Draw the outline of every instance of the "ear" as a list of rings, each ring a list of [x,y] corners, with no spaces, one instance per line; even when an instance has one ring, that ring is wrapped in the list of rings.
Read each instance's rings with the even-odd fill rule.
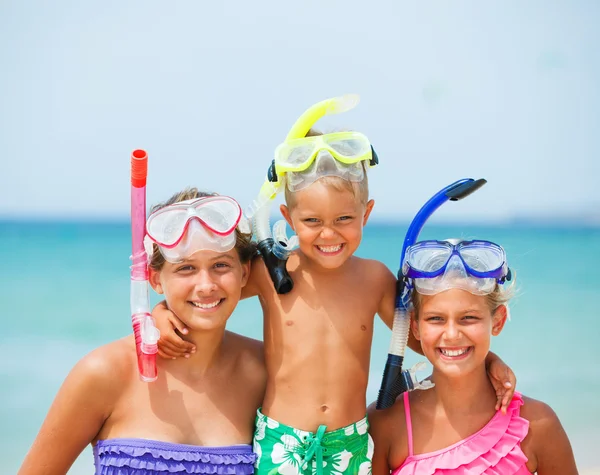
[[[280,211],[282,215],[291,228],[293,231],[294,229],[293,223],[292,221],[291,214],[289,209],[286,205],[282,204],[281,206],[280,204]]]
[[[162,285],[160,281],[160,271],[155,270],[151,268],[149,270],[149,282],[151,286],[154,290],[156,292],[159,294],[163,294],[164,293]]]
[[[506,305],[500,305],[495,311],[492,318],[492,336],[498,336],[501,332],[505,324],[507,319],[508,311]]]
[[[414,336],[416,340],[420,341],[420,333],[418,325],[418,321],[416,317],[415,312],[416,311],[412,310],[410,312],[410,322],[412,331]]]
[[[365,226],[371,213],[375,203],[373,199],[372,199],[367,202],[366,207],[365,213],[363,217],[363,226]]]
[[[251,261],[246,262],[248,263],[242,264],[242,284],[241,282],[242,289],[248,283],[249,275],[250,277],[251,265]]]

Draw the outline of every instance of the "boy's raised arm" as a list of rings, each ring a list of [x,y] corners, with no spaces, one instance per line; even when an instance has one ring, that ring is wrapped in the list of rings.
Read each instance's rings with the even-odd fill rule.
[[[260,295],[261,285],[264,285],[265,279],[268,279],[268,283],[270,283],[270,278],[264,262],[260,256],[255,256],[251,263],[250,274],[247,283],[242,289],[241,299],[243,299],[255,296]]]
[[[392,330],[395,307],[396,293],[396,287],[397,279],[389,269],[382,264],[384,269],[382,281],[383,295],[378,310],[378,314],[385,324]],[[415,338],[412,332],[410,330],[407,346],[412,350],[419,354],[423,354],[420,343]]]

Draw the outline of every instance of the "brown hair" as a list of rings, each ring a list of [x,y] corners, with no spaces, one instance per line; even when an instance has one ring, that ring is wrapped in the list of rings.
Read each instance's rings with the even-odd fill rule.
[[[235,229],[236,237],[236,241],[235,248],[241,261],[243,264],[251,260],[256,255],[256,247],[255,243],[251,241],[252,234],[240,232],[239,227]],[[156,205],[151,208],[150,213],[151,214],[167,206],[187,200],[205,197],[218,196],[218,193],[200,191],[196,188],[187,188],[175,194],[165,202]],[[149,266],[153,269],[157,271],[161,270],[165,262],[164,258],[156,244],[153,244],[153,252],[151,257]]]
[[[363,205],[366,205],[369,199],[369,192],[367,172],[364,162],[360,164],[363,168],[363,179],[359,182],[352,182],[336,176],[327,176],[319,179],[320,182],[338,191],[350,191],[354,197],[358,197]],[[285,200],[286,204],[289,208],[293,208],[296,204],[295,192],[290,191],[286,185],[285,188]],[[323,135],[323,133],[315,129],[311,128],[306,134],[306,137],[311,137]]]

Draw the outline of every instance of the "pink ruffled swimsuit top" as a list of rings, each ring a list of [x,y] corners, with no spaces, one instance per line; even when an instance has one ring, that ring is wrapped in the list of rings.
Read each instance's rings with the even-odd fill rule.
[[[528,433],[529,422],[520,416],[520,406],[524,405],[521,394],[515,393],[504,415],[499,410],[482,429],[470,436],[446,448],[437,451],[415,455],[413,450],[412,426],[408,392],[404,392],[404,403],[408,440],[409,456],[401,466],[391,473],[394,475],[478,475],[482,474],[491,475],[531,475],[526,466],[527,458],[519,446]]]

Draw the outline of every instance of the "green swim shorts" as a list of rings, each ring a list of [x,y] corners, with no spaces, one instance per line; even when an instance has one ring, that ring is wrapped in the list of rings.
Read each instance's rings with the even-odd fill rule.
[[[366,417],[361,420],[346,427],[326,433],[326,426],[320,425],[316,433],[295,429],[280,423],[264,415],[258,409],[257,414],[253,446],[254,451],[257,455],[255,475],[339,475],[343,474],[354,475],[371,475],[371,463],[374,446],[368,431],[369,424]]]

